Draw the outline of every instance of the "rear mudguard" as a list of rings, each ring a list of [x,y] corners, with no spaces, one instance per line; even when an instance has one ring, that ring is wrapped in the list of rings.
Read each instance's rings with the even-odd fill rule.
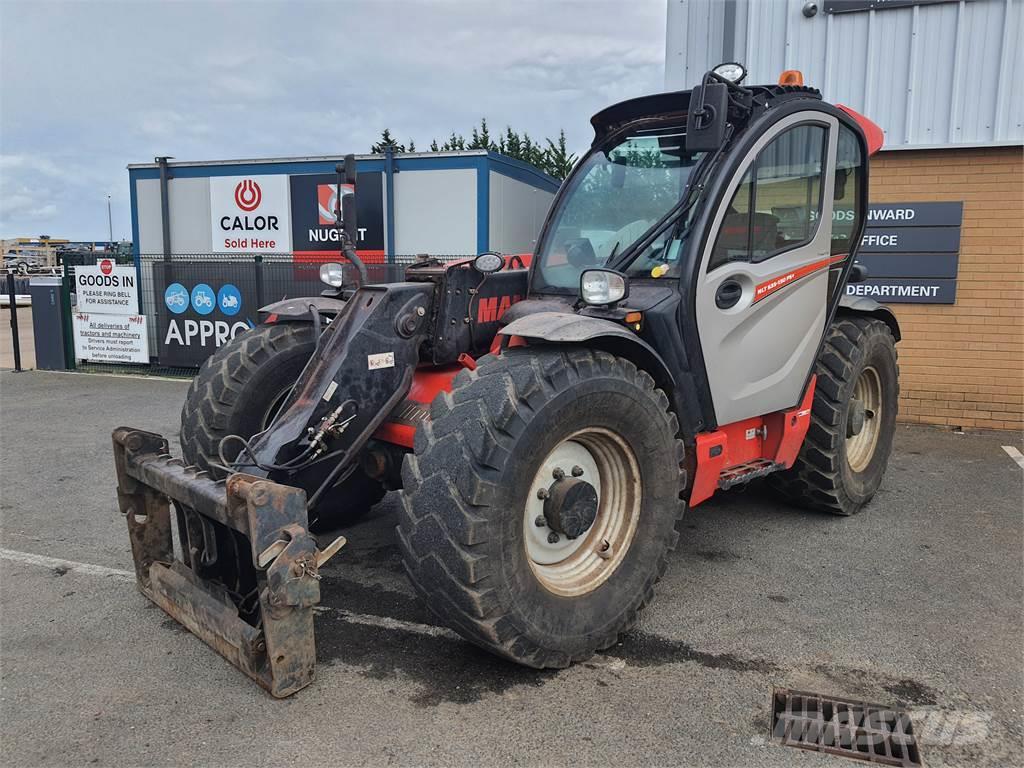
[[[852,296],[844,294],[840,299],[837,314],[865,314],[876,318],[884,322],[890,329],[896,342],[901,341],[901,333],[897,319],[892,310],[868,297]]]
[[[334,317],[340,314],[346,304],[346,300],[325,296],[309,296],[282,300],[259,308],[258,313],[261,322],[265,323],[284,322],[312,322],[310,306],[315,307],[317,312],[328,317]]]

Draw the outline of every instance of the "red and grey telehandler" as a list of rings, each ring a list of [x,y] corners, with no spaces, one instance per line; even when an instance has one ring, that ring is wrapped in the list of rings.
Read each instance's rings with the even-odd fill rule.
[[[878,490],[891,449],[897,405],[897,321],[886,307],[846,295],[845,284],[866,277],[854,260],[868,209],[868,157],[881,146],[882,133],[873,122],[799,84],[746,86],[740,65],[723,65],[690,90],[630,99],[593,116],[594,143],[559,189],[530,256],[489,253],[450,263],[428,258],[405,269],[404,281],[372,286],[354,247],[354,198],[338,206],[344,255],[359,275],[358,285],[344,286],[340,264],[323,266],[330,294],[268,306],[263,323],[219,348],[194,378],[182,412],[180,460],[160,435],[125,427],[113,433],[120,509],[127,519],[139,588],[154,602],[276,696],[287,696],[313,681],[315,613],[323,564],[345,541],[328,532],[367,513],[388,489],[400,493],[396,542],[413,587],[442,622],[484,649],[533,668],[564,667],[613,645],[650,601],[679,536],[677,525],[684,512],[722,490],[760,478],[797,505],[839,515],[856,514]],[[352,159],[339,169],[339,183],[356,183]]]

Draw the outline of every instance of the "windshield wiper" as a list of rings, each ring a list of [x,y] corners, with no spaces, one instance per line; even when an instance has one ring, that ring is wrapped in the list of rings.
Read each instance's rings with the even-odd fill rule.
[[[668,224],[681,213],[684,213],[696,204],[704,188],[704,182],[710,174],[711,169],[718,160],[731,139],[733,131],[730,124],[724,140],[714,154],[705,156],[698,165],[694,174],[696,178],[694,183],[688,184],[681,199],[640,237],[629,246],[615,259],[610,256],[605,265],[606,269],[624,272],[648,246],[652,243]]]

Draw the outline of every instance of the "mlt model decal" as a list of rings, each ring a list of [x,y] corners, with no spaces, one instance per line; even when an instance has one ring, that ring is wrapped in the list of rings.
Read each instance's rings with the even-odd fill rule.
[[[848,254],[842,254],[820,260],[789,271],[766,281],[756,286],[752,303],[756,303],[789,284],[846,259]]]

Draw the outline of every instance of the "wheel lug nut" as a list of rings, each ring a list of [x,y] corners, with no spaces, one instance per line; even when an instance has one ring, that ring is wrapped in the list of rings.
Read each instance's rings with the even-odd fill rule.
[[[544,488],[540,488],[536,494],[537,498],[543,500],[548,498],[549,496],[548,490]]]
[[[553,531],[548,534],[547,540],[551,544],[558,543],[559,539],[559,534]]]
[[[546,518],[542,515],[538,515],[535,519],[535,527],[544,527],[547,523]]]
[[[573,477],[578,477],[583,476],[584,472],[583,468],[577,465],[572,468],[571,473]]]
[[[565,477],[565,473],[560,467],[556,467],[553,471],[552,474],[555,480],[560,480]]]

